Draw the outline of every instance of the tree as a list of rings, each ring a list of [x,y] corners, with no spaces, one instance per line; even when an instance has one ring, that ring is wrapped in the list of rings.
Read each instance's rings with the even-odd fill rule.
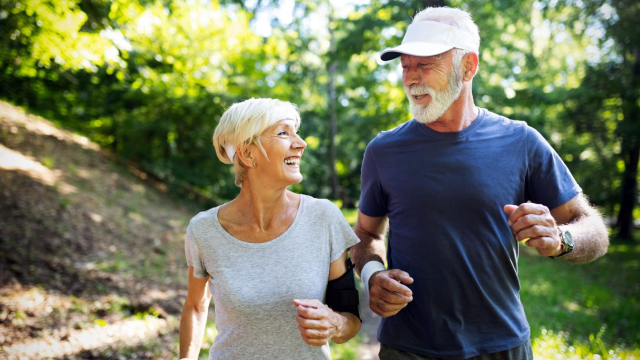
[[[611,1],[594,0],[585,2],[584,8],[586,15],[584,19],[599,31],[598,41],[600,57],[590,62],[580,89],[576,91],[576,101],[570,109],[569,114],[574,116],[582,132],[592,132],[608,139],[616,145],[612,153],[617,160],[611,166],[615,170],[611,175],[615,179],[613,189],[620,200],[616,201],[618,238],[628,240],[632,239],[634,220],[634,210],[638,202],[638,166],[640,151],[640,107],[638,101],[640,97],[640,45],[634,40],[640,38],[640,30],[636,25],[640,10],[640,3],[615,0]]]
[[[291,22],[271,17],[271,34],[257,34],[252,28],[266,11],[270,13],[289,2],[228,0],[205,2],[185,0],[72,0],[66,7],[55,1],[17,0],[0,3],[0,96],[30,108],[90,137],[125,161],[133,161],[150,175],[166,183],[173,192],[207,198],[212,204],[228,200],[237,194],[230,167],[218,163],[211,144],[211,135],[221,114],[233,103],[250,97],[274,97],[297,103],[303,120],[301,132],[308,145],[301,167],[306,179],[291,188],[320,197],[341,198],[346,206],[354,206],[359,194],[361,160],[367,143],[382,130],[389,129],[410,119],[397,61],[382,63],[376,59],[380,50],[399,44],[415,13],[426,6],[449,5],[471,12],[481,31],[480,70],[472,85],[476,104],[535,127],[551,142],[592,201],[618,220],[620,238],[630,236],[636,204],[639,148],[638,101],[638,30],[633,27],[639,4],[617,0],[588,0],[572,3],[543,0],[505,0],[498,2],[450,0],[372,0],[367,4],[354,6],[347,13],[331,10],[331,1],[294,1]]]

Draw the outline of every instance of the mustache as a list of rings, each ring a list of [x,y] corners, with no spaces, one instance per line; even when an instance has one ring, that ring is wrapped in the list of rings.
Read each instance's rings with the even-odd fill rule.
[[[414,84],[416,85],[412,85],[409,87],[405,87],[405,91],[407,94],[415,96],[420,95],[428,95],[432,94],[432,91],[426,86],[419,84]]]

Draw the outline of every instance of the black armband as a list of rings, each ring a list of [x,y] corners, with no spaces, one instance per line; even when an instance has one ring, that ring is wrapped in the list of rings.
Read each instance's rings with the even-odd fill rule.
[[[362,322],[359,310],[359,295],[356,286],[353,270],[354,266],[349,258],[346,262],[347,270],[341,277],[328,282],[326,293],[326,303],[332,310],[340,312],[346,312],[354,314]]]

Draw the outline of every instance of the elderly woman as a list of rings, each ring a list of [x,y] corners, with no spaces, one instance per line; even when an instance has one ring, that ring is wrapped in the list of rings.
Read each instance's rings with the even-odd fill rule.
[[[191,220],[185,239],[186,256],[189,267],[188,294],[183,310],[180,327],[180,358],[197,359],[203,336],[210,299],[213,293],[218,334],[209,352],[209,359],[330,359],[328,339],[340,344],[354,337],[361,327],[351,262],[347,260],[347,250],[359,241],[337,207],[330,202],[291,192],[286,188],[303,180],[299,166],[306,144],[298,134],[300,119],[294,104],[273,99],[252,99],[232,105],[223,115],[213,137],[214,146],[220,161],[234,165],[236,185],[241,188],[238,197],[228,203],[200,213]],[[323,305],[324,298],[330,306]]]

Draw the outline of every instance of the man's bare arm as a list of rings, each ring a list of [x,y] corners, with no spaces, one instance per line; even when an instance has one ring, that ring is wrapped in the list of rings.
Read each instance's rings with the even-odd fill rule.
[[[360,275],[363,266],[370,261],[378,261],[384,264],[386,257],[386,251],[384,242],[388,224],[388,219],[386,216],[380,217],[370,217],[363,214],[359,211],[357,223],[355,228],[355,232],[361,242],[351,248],[350,253],[352,261],[353,260],[357,274]]]
[[[551,210],[541,204],[527,203],[519,205],[506,205],[504,209],[506,213],[510,215],[509,222],[518,241],[528,239],[525,244],[530,247],[535,247],[542,256],[556,256],[562,253],[562,245],[556,225],[560,225],[571,233],[574,240],[574,250],[561,258],[574,263],[586,263],[592,261],[605,254],[609,245],[608,232],[600,213],[590,205],[584,194],[579,194],[565,203]]]
[[[587,198],[584,194],[579,194],[568,202],[551,210],[551,214],[559,225],[561,225],[571,233],[575,243],[573,251],[561,258],[574,263],[586,263],[597,259],[606,253],[609,245],[609,240],[607,228],[601,215],[598,210],[591,206]]]
[[[372,273],[368,281],[370,305],[371,310],[382,317],[394,316],[412,301],[412,291],[405,284],[413,284],[413,279],[405,272],[399,269],[384,270],[384,265],[378,265],[381,269]],[[370,261],[377,261],[384,264],[385,254],[384,240],[388,221],[387,217],[370,217],[359,212],[355,233],[362,241],[350,250],[351,256],[355,263],[357,274],[362,274],[363,267]]]

